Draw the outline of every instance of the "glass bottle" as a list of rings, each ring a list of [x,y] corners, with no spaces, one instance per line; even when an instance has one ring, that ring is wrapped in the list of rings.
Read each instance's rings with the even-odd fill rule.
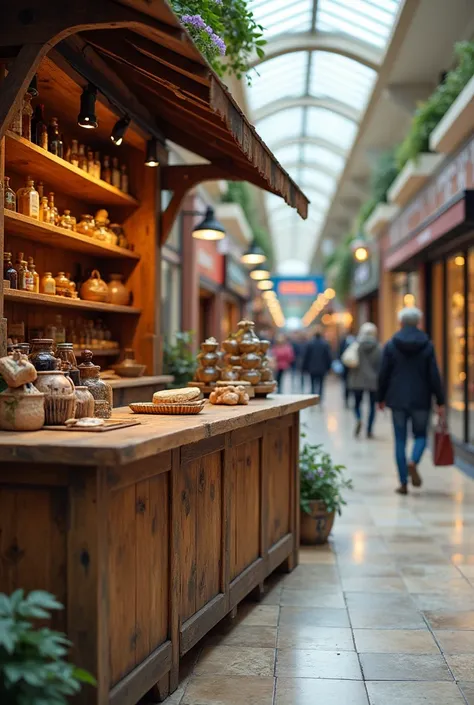
[[[4,252],[4,280],[9,281],[10,285],[10,289],[18,289],[18,274],[12,263],[12,255],[8,252]]]
[[[32,141],[36,144],[44,149],[48,150],[48,128],[44,116],[44,105],[37,105],[34,111],[31,124],[32,136]]]
[[[112,158],[112,185],[116,187],[116,188],[120,188],[120,183],[121,175],[119,167],[119,161],[117,157]]]
[[[73,139],[71,145],[70,163],[77,168],[79,165],[78,142],[78,140],[74,139]]]
[[[33,287],[32,291],[39,294],[40,289],[40,285],[39,276],[38,271],[37,273],[33,257],[28,257],[28,269],[31,275],[33,282]]]
[[[67,342],[60,340],[63,328],[61,323],[61,328],[57,326],[56,337],[56,356],[61,362],[61,370],[67,373],[75,386],[80,386],[80,377],[72,342]]]
[[[42,199],[44,195],[44,184],[42,181],[38,181],[37,184],[36,188],[38,192],[40,200],[41,199]]]
[[[56,343],[66,343],[66,329],[63,323],[61,315],[56,315]]]
[[[100,378],[100,366],[94,365],[92,361],[93,357],[93,353],[89,350],[84,350],[81,355],[82,361],[79,368],[82,385],[87,386],[95,401],[99,401],[103,414],[103,418],[110,418],[112,412],[113,400],[112,386]],[[94,409],[96,414],[97,408]]]
[[[16,259],[14,267],[17,272],[18,276],[18,286],[20,282],[20,275],[22,267],[22,262],[24,259],[24,253],[22,252],[18,252],[20,253],[17,253]]]
[[[22,132],[22,108],[23,102],[22,100],[19,106],[17,110],[16,110],[11,123],[10,124],[9,129],[13,132],[19,136],[21,136]]]
[[[52,117],[49,124],[48,129],[48,147],[50,152],[55,155],[59,157],[63,157],[63,145],[61,137],[59,130],[58,119],[57,117]]]
[[[22,109],[22,137],[30,141],[32,140],[32,123],[33,109],[31,105],[32,96],[27,92],[24,97]]]
[[[9,185],[10,177],[4,177],[4,206],[6,210],[16,211],[16,195]]]
[[[70,143],[68,144],[64,151],[64,158],[67,162],[71,163],[71,152],[72,152]],[[66,144],[63,134],[62,136],[63,144],[64,147]]]
[[[20,286],[19,288],[25,291],[34,292],[34,282],[32,274],[28,268],[28,264],[26,260],[21,261],[22,268],[20,278]]]
[[[56,344],[56,326],[52,323],[51,323],[46,326],[46,334],[47,338],[52,340],[53,342],[53,348]]]
[[[41,283],[41,287],[42,293],[52,295],[56,295],[56,283],[53,277],[51,272],[46,272],[42,278]]]
[[[101,169],[100,154],[97,150],[94,155],[94,174],[95,178],[100,179],[101,177]]]
[[[85,153],[85,147],[82,143],[80,146],[79,144],[78,159],[78,167],[83,170],[87,172],[87,159]]]
[[[108,183],[110,184],[112,181],[112,172],[110,166],[110,157],[108,156],[104,156],[103,166],[102,173],[102,179]]]
[[[49,214],[49,218],[50,218],[49,222],[52,224],[57,225],[59,221],[59,213],[57,208],[54,202],[54,192],[49,192],[49,200],[48,204],[50,213]]]
[[[40,207],[39,220],[46,223],[50,223],[50,211],[48,203],[48,199],[45,195],[41,198]]]
[[[72,215],[71,217],[70,210],[65,209],[63,214],[60,218],[59,225],[63,228],[70,230],[73,230]]]
[[[33,218],[39,219],[39,195],[34,186],[34,181],[28,177],[26,186],[18,190],[17,195],[17,202],[18,212]]]
[[[94,163],[94,154],[92,150],[88,149],[87,154],[87,169],[88,173],[92,176],[94,176],[94,168],[95,170]]]
[[[127,194],[128,194],[129,190],[128,176],[127,169],[126,165],[122,164],[121,166],[120,183],[120,187],[121,191]]]

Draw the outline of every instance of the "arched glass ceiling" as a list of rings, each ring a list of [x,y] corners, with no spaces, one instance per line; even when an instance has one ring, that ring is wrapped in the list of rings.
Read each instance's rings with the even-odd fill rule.
[[[381,63],[402,0],[251,0],[250,5],[256,21],[264,27],[264,36],[268,42],[267,52],[270,58],[256,65],[247,94],[251,116],[265,115],[256,122],[259,134],[275,153],[277,158],[310,198],[309,222],[305,224],[294,218],[287,216],[278,198],[269,194],[265,196],[271,230],[278,262],[290,252],[295,260],[295,249],[306,262],[310,259],[358,130],[360,121],[372,93],[377,75],[376,67]],[[292,100],[292,106],[284,105],[287,100]],[[290,233],[291,246],[286,242]]]

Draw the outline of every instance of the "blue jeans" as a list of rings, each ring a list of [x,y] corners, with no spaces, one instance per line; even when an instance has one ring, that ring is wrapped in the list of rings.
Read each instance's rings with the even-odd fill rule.
[[[430,410],[417,410],[409,411],[392,409],[395,444],[395,452],[400,481],[402,485],[407,484],[408,478],[408,467],[406,453],[406,448],[408,428],[408,422],[411,421],[412,432],[414,437],[414,442],[411,459],[416,465],[420,462],[427,443],[427,433],[430,414]]]
[[[317,394],[320,396],[320,400],[322,400],[323,396],[324,379],[324,375],[311,375],[311,394]]]
[[[367,433],[371,435],[375,419],[376,409],[376,392],[372,391],[368,391],[369,397],[369,413],[367,429]],[[354,390],[354,399],[355,403],[354,408],[354,412],[357,420],[361,422],[361,405],[364,393],[364,390]]]

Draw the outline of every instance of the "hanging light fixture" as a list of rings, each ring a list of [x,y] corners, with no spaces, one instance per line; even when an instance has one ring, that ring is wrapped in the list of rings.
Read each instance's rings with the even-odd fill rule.
[[[249,248],[241,257],[241,262],[247,265],[256,265],[263,264],[267,258],[265,254],[261,248],[254,242],[253,242]]]
[[[257,282],[257,288],[262,291],[268,291],[273,289],[274,285],[272,281],[268,279],[264,280],[262,280]]]
[[[78,125],[86,129],[94,129],[98,127],[98,123],[95,111],[97,93],[97,89],[93,84],[89,83],[83,90],[80,101],[80,110],[77,121]]]
[[[249,272],[251,278],[257,281],[265,280],[269,279],[270,275],[270,271],[262,267],[257,266]]]
[[[361,263],[367,261],[370,255],[370,251],[368,245],[366,241],[358,238],[352,242],[351,247],[352,252],[354,257],[357,262]]]
[[[192,234],[194,238],[204,240],[214,241],[224,239],[226,232],[224,227],[215,217],[214,209],[210,205],[207,209],[203,220],[194,227]]]
[[[146,154],[145,165],[151,167],[155,167],[159,166],[158,149],[158,143],[156,138],[150,138],[147,143],[147,150]]]
[[[118,120],[115,124],[112,130],[111,135],[111,141],[117,146],[121,145],[126,132],[131,121],[129,116],[125,115]]]

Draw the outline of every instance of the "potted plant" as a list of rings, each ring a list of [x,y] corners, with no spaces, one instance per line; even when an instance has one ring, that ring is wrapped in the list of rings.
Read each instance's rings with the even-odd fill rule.
[[[62,605],[49,593],[39,590],[30,592],[26,597],[23,590],[18,589],[10,597],[0,592],[0,705],[68,705],[70,697],[81,691],[81,683],[96,684],[95,679],[88,673],[65,660],[70,644],[65,635],[45,627],[35,629],[32,624],[32,620],[37,619],[45,620],[50,618],[50,610],[62,609]]]
[[[299,459],[300,469],[300,533],[301,543],[308,544],[322,544],[326,542],[332,529],[336,513],[341,514],[342,506],[346,504],[342,494],[344,490],[353,488],[352,481],[344,476],[345,466],[334,464],[329,454],[324,451],[322,446],[304,443],[300,451]],[[301,438],[306,438],[304,433]]]
[[[179,388],[185,386],[188,382],[192,380],[196,367],[196,359],[192,349],[193,332],[176,332],[174,343],[165,338],[163,352],[163,368],[164,374],[172,375],[174,378],[173,384],[168,386]]]

